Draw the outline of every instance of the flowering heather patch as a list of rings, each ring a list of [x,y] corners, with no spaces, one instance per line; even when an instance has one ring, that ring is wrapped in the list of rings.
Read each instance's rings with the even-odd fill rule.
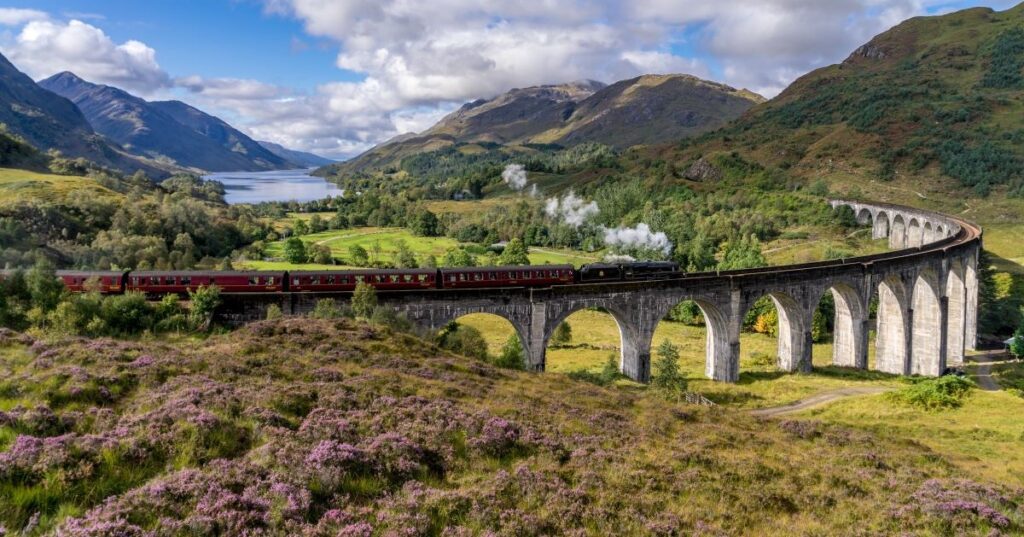
[[[444,352],[432,344],[354,322],[288,319],[264,322],[200,342],[134,342],[75,339],[45,342],[1,334],[9,354],[0,349],[0,370],[9,371],[17,386],[0,392],[0,478],[0,522],[9,534],[53,534],[69,536],[288,535],[315,536],[428,535],[776,535],[840,533],[854,525],[864,534],[1022,532],[1022,491],[968,481],[951,466],[925,463],[921,448],[818,422],[784,422],[774,426],[728,409],[685,408],[638,390],[598,387],[559,376],[510,372]]]

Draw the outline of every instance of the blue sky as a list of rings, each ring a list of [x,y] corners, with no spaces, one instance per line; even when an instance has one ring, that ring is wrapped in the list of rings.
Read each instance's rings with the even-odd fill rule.
[[[870,37],[909,16],[938,13],[984,4],[1001,10],[1014,5],[1011,1],[871,0],[555,0],[548,2],[445,0],[446,8],[431,9],[435,2],[412,3],[393,0],[34,0],[0,3],[0,48],[18,67],[37,79],[67,68],[89,80],[118,86],[150,99],[179,98],[226,118],[254,136],[336,157],[349,156],[406,130],[419,131],[467,100],[492,96],[514,87],[589,78],[610,82],[648,72],[687,72],[772,96],[805,71],[840,60]]]

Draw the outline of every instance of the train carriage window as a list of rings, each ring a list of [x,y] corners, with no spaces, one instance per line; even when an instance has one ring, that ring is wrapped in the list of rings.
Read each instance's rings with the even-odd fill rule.
[[[413,281],[413,275],[408,274],[404,274],[402,277],[403,281],[408,283]]]
[[[399,283],[400,279],[400,276],[398,275],[391,275],[390,278],[391,283]]]
[[[132,280],[132,285],[137,286],[139,283],[139,278],[134,276],[130,279]]]
[[[473,274],[473,279],[476,281],[481,281],[483,278],[483,274],[478,272]]]
[[[300,285],[300,278],[298,277],[293,277],[292,282],[293,285]]]
[[[320,285],[321,281],[319,276],[314,276],[310,278],[312,286],[313,285]]]
[[[421,274],[417,275],[417,280],[420,282],[424,282],[428,280],[428,276],[425,274]]]
[[[269,285],[274,285],[275,283],[275,278],[274,276],[270,276],[266,278],[268,286]]]
[[[258,282],[258,277],[252,276],[251,275],[248,279],[248,284],[251,285],[258,285],[259,281]]]
[[[497,273],[493,272],[492,272],[490,273],[489,274],[489,279],[492,280],[497,280]]]
[[[327,284],[330,285],[331,285],[335,284],[335,276],[333,275],[328,275],[327,280]]]
[[[154,276],[155,277],[150,277],[150,285],[159,285],[159,278]]]
[[[355,281],[359,283],[360,283],[364,282],[365,278],[363,275],[359,275],[355,276]]]
[[[187,276],[183,276],[182,278],[181,276],[181,284],[186,286],[191,284],[191,277]]]

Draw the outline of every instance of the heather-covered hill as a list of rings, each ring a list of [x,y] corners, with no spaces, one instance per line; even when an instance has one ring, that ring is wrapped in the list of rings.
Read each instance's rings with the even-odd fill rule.
[[[295,319],[260,323],[203,341],[39,340],[5,331],[0,364],[0,524],[13,533],[38,522],[29,532],[74,535],[286,534],[291,535],[465,535],[483,533],[506,535],[690,535],[814,535],[844,533],[995,534],[1022,531],[1024,492],[972,481],[939,454],[915,443],[884,440],[864,432],[807,421],[761,421],[735,411],[689,407],[666,402],[643,390],[592,387],[560,375],[511,372],[447,353],[412,336],[359,322]]]

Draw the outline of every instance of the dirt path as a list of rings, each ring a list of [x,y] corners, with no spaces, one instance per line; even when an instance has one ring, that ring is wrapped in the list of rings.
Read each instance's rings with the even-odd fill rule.
[[[800,411],[837,400],[856,396],[877,394],[890,391],[895,388],[880,386],[865,386],[861,387],[851,387],[838,389],[815,394],[805,399],[786,405],[776,407],[764,408],[751,411],[752,416],[771,417],[784,415]]]
[[[984,351],[980,354],[967,358],[971,361],[977,363],[977,369],[972,377],[981,389],[987,391],[999,391],[1002,387],[991,377],[991,364],[1005,358],[1005,352],[1000,350],[993,350],[991,351]]]

